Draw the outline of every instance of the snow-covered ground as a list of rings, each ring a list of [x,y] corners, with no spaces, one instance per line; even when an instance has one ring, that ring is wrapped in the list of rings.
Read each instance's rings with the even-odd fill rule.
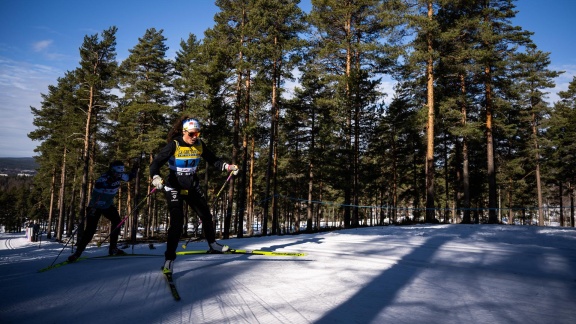
[[[571,228],[491,225],[419,225],[352,229],[308,235],[275,236],[226,240],[222,242],[239,249],[257,249],[308,253],[302,257],[279,257],[247,255],[190,255],[177,257],[174,275],[182,300],[174,301],[160,269],[165,245],[156,243],[157,249],[151,250],[145,244],[127,248],[127,252],[156,254],[158,256],[87,259],[42,273],[36,271],[51,264],[62,248],[62,244],[51,242],[28,242],[23,234],[0,234],[0,323],[321,323],[576,323],[576,230]],[[86,256],[106,255],[108,246],[93,247],[84,252]],[[190,243],[186,250],[207,249],[206,242]],[[71,253],[68,246],[57,260],[62,261]]]

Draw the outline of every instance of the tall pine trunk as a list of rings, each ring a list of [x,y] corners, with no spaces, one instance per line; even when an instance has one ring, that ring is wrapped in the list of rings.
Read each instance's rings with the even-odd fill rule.
[[[314,107],[312,107],[311,122],[310,142],[310,146],[309,150],[313,153],[309,155],[308,170],[308,193],[307,216],[307,231],[310,232],[312,231],[313,221],[313,205],[312,205],[314,185],[314,156],[313,152],[315,151],[315,112]],[[318,228],[321,227],[317,223]]]
[[[560,227],[564,227],[564,220],[563,201],[563,182],[561,181],[560,180],[558,184],[559,196],[559,213],[560,223]]]
[[[80,240],[84,233],[84,229],[86,214],[86,210],[88,190],[88,180],[89,172],[90,154],[91,132],[91,123],[93,115],[94,101],[94,87],[89,87],[89,98],[85,128],[83,153],[82,160],[82,179],[81,183],[79,208],[80,224],[77,233],[77,239]]]
[[[238,229],[237,237],[243,237],[244,227],[244,215],[248,215],[247,225],[250,226],[250,222],[248,214],[246,212],[246,198],[247,172],[246,172],[248,165],[248,132],[244,131],[242,138],[242,156],[241,154],[242,163],[240,177],[240,184],[237,209]],[[247,72],[245,83],[245,92],[246,94],[244,102],[244,123],[246,130],[250,121],[250,101],[251,81],[250,72]]]
[[[494,151],[493,126],[493,105],[492,100],[491,77],[491,67],[485,67],[485,110],[486,126],[485,130],[487,153],[487,171],[489,196],[488,207],[488,223],[494,224],[498,222],[497,215],[497,193],[496,176]]]
[[[246,215],[247,221],[246,225],[247,227],[248,235],[251,236],[253,235],[254,206],[254,197],[253,193],[254,179],[254,174],[255,152],[255,139],[253,135],[250,140],[250,160],[249,181],[248,188],[247,207],[247,211]]]
[[[59,195],[58,207],[59,213],[58,219],[57,234],[57,240],[61,241],[63,237],[65,218],[65,197],[66,175],[66,145],[64,145],[61,170],[60,188]]]
[[[280,79],[278,62],[276,59],[273,66],[272,101],[274,116],[274,121],[273,125],[274,129],[273,134],[274,134],[272,146],[273,153],[272,168],[272,188],[273,192],[272,201],[272,234],[278,234],[279,222],[279,213],[277,191],[277,185],[278,181],[277,177],[278,173],[278,154],[279,120],[278,91],[278,86]]]
[[[435,122],[434,103],[434,76],[433,65],[434,67],[433,55],[432,36],[428,30],[427,40],[428,46],[428,52],[427,69],[426,73],[427,77],[427,104],[428,108],[427,131],[426,173],[426,223],[430,223],[435,222],[435,188],[434,184],[435,178],[434,153],[434,126]],[[433,9],[432,2],[428,2],[428,19],[433,20]]]
[[[350,208],[352,196],[354,195],[353,186],[348,185],[354,183],[354,177],[353,170],[354,172],[352,157],[353,156],[351,143],[352,137],[352,120],[351,111],[349,107],[352,104],[350,84],[351,80],[352,48],[350,38],[351,40],[351,27],[352,21],[349,15],[344,26],[346,33],[346,57],[345,76],[346,74],[345,97],[346,106],[345,108],[346,122],[345,137],[346,135],[345,150],[347,158],[344,164],[345,171],[345,175],[347,178],[344,191],[344,203],[345,207],[344,216],[344,225],[346,229],[352,226],[357,226],[357,219],[355,220],[351,219],[351,208]]]
[[[48,214],[47,233],[47,239],[51,239],[52,237],[52,225],[53,213],[54,208],[53,207],[54,203],[55,189],[55,184],[56,174],[55,169],[53,169],[51,182],[50,191],[50,201]]]
[[[467,224],[471,223],[470,210],[471,205],[470,202],[470,185],[469,164],[468,141],[468,136],[464,134],[462,141],[462,179],[463,201],[463,220],[462,222]],[[460,75],[462,101],[461,106],[462,122],[462,126],[466,128],[467,122],[467,115],[466,90],[466,86],[465,79],[464,75]]]
[[[535,114],[532,114],[532,134],[534,138],[535,160],[536,167],[535,168],[535,172],[537,187],[538,210],[539,220],[539,226],[545,226],[544,220],[543,201],[542,194],[542,190],[540,168],[540,158],[538,138],[537,123],[537,119]]]

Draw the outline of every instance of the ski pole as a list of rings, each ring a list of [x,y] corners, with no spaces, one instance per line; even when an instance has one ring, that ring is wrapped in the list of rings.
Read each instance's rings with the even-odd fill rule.
[[[232,176],[234,172],[235,171],[231,171],[228,177],[223,185],[215,197],[212,204],[211,203],[210,209],[211,209],[218,198],[220,194]],[[186,249],[188,243],[191,241],[192,237],[188,239],[186,243],[181,246],[183,247],[181,248]],[[199,224],[201,224],[201,218],[199,221]]]
[[[153,188],[136,206],[132,212],[127,214],[115,228],[111,230],[109,234],[102,241],[97,243],[97,246],[100,247],[102,243],[103,243],[118,229],[119,229],[128,218],[130,216],[139,209],[139,208],[148,198],[151,194],[155,192],[157,188]]]
[[[79,223],[79,225],[74,231],[71,236],[68,240],[64,246],[60,251],[53,261],[50,265],[49,267],[51,267],[53,266],[55,262],[66,247],[69,243],[70,241],[75,235],[80,225]]]

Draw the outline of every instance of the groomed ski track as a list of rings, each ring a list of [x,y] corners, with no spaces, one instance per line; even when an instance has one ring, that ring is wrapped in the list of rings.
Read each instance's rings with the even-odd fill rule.
[[[235,254],[203,254],[178,256],[174,268],[174,278],[181,300],[175,301],[159,268],[163,262],[164,244],[155,244],[156,250],[150,250],[147,244],[134,246],[134,253],[151,253],[159,256],[92,258],[41,273],[36,272],[51,263],[63,245],[52,242],[30,243],[18,249],[11,234],[4,234],[0,262],[0,286],[4,288],[0,298],[0,323],[66,323],[72,320],[87,323],[391,323],[575,323],[576,311],[572,304],[576,298],[576,243],[574,229],[562,229],[489,225],[417,225],[419,226],[362,228],[306,235],[294,235],[222,240],[233,248],[308,253],[302,257],[276,257]],[[84,254],[91,257],[107,254],[107,246],[89,248]],[[205,241],[188,244],[187,250],[207,249]],[[567,231],[555,237],[552,245],[545,231]],[[71,253],[68,247],[59,257],[60,262]],[[131,253],[131,247],[124,250]]]

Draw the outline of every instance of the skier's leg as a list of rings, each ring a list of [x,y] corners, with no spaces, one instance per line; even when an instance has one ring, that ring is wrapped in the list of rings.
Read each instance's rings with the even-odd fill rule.
[[[119,235],[121,229],[117,228],[121,221],[120,216],[115,206],[112,205],[107,209],[103,211],[103,215],[111,222],[111,229],[110,238],[109,255],[118,254],[117,244]]]

